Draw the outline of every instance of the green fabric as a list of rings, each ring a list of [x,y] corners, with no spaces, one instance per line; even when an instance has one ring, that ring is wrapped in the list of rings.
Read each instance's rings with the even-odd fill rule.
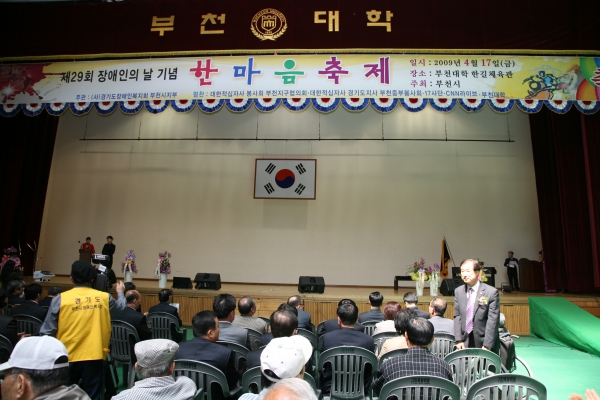
[[[551,342],[571,347],[600,357],[600,319],[594,316],[563,298],[555,297],[529,297],[530,319],[530,330],[532,334]]]

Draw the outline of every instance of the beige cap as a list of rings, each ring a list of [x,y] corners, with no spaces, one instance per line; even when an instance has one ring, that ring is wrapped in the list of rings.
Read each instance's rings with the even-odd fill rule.
[[[179,349],[179,345],[174,341],[166,339],[153,339],[139,342],[135,345],[134,349],[137,359],[138,365],[144,368],[150,368],[166,362],[172,360]]]

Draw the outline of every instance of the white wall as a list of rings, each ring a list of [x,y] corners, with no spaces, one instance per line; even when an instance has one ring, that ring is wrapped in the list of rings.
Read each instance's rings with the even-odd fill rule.
[[[501,268],[497,283],[507,280],[502,264],[508,250],[513,250],[516,257],[535,258],[541,246],[535,180],[527,115],[516,110],[504,116],[487,109],[471,115],[459,109],[447,115],[429,108],[415,114],[400,109],[384,116],[369,108],[361,113],[350,113],[341,108],[326,116],[311,109],[295,114],[282,108],[267,114],[252,109],[240,115],[224,110],[209,116],[196,111],[181,115],[170,109],[157,116],[144,111],[132,117],[118,112],[105,118],[93,112],[81,118],[67,113],[60,120],[46,201],[40,244],[41,267],[63,274],[69,273],[71,264],[77,257],[78,241],[90,236],[99,252],[107,235],[115,236],[117,266],[130,248],[135,250],[141,278],[152,278],[159,250],[172,252],[173,276],[194,276],[196,272],[219,272],[224,282],[296,283],[299,275],[323,275],[327,285],[392,285],[394,275],[403,274],[407,265],[423,256],[428,263],[439,262],[441,239],[445,234],[457,264],[462,258],[477,257]],[[317,158],[317,199],[313,201],[253,200],[254,159],[264,157]],[[508,133],[515,143],[395,141],[331,141],[289,142],[241,141],[79,141],[83,138],[192,137],[234,137],[291,138],[323,138],[382,138],[382,126],[386,138],[446,138],[469,139],[508,139]]]

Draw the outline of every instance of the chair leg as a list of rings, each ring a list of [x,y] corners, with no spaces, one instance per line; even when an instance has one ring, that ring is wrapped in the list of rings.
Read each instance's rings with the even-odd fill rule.
[[[129,370],[128,383],[128,388],[132,388],[134,386],[136,374],[135,369],[133,364],[129,364],[130,372]]]

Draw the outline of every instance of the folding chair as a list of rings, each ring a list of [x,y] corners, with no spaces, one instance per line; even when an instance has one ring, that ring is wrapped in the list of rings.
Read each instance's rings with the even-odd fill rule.
[[[382,321],[367,321],[361,324],[365,327],[364,333],[368,335],[373,336],[376,326],[377,322],[378,323]]]
[[[398,337],[398,333],[394,332],[384,332],[373,335],[375,347],[375,354],[378,355],[385,341],[390,338]]]
[[[460,388],[462,396],[466,396],[471,386],[476,382],[484,378],[493,373],[494,374],[500,373],[501,369],[501,360],[498,355],[490,351],[482,349],[471,348],[455,351],[446,356],[444,360],[449,363],[454,379],[454,383]]]
[[[235,359],[235,366],[238,373],[242,376],[246,369],[247,361],[247,355],[249,351],[246,347],[242,346],[237,343],[226,341],[217,341],[217,343],[226,347],[230,349],[234,353]]]
[[[317,388],[317,385],[314,377],[310,374],[306,372],[305,371],[303,378],[306,382],[308,382],[315,392],[317,399],[322,400],[323,396],[322,397],[322,392],[321,390]]]
[[[254,350],[259,348],[262,346],[261,339],[262,333],[256,330],[249,328],[247,328],[248,340],[250,344],[250,350]]]
[[[135,362],[134,345],[139,342],[139,337],[135,328],[131,325],[123,321],[111,320],[112,332],[110,344],[110,354],[112,360],[127,367],[127,369],[123,369],[124,380],[129,388],[133,387],[136,375],[134,367]]]
[[[237,398],[243,388],[239,387],[230,390],[225,374],[214,366],[199,361],[182,359],[180,360],[175,360],[175,367],[173,377],[181,376],[185,376],[193,380],[196,384],[197,388],[203,390],[203,400],[212,400],[212,396],[211,385],[219,385],[225,398]]]
[[[337,399],[364,399],[366,390],[365,385],[365,377],[368,384],[372,381],[374,373],[377,371],[377,359],[374,353],[363,348],[350,346],[341,346],[328,349],[320,354],[318,365],[318,372],[323,373],[326,364],[330,364],[332,376],[331,381],[331,390],[330,395],[332,400]],[[370,373],[367,373],[369,365],[371,369]]]
[[[383,385],[379,397],[380,400],[386,400],[395,397],[399,400],[406,399],[452,400],[460,400],[460,390],[458,386],[444,378],[425,376],[410,376],[392,380]]]
[[[392,350],[386,353],[379,359],[378,366],[378,370],[379,370],[385,361],[391,358],[401,356],[406,354],[408,350],[408,348],[401,348],[403,349],[398,349]]]
[[[473,383],[467,394],[467,400],[481,399],[482,400],[509,400],[516,399],[531,400],[529,399],[543,400],[547,400],[547,394],[546,387],[540,382],[532,378],[518,374],[499,374],[499,375],[487,377]]]
[[[430,348],[431,353],[437,357],[443,359],[449,354],[454,351],[455,347],[455,339],[454,335],[446,334],[442,333],[434,334],[434,340]]]
[[[262,384],[261,380],[262,376],[261,367],[257,366],[250,369],[246,370],[242,377],[242,393],[253,393],[258,394],[262,389]]]
[[[12,344],[9,339],[2,335],[0,335],[0,363],[5,363],[9,359],[12,352],[13,348]]]
[[[18,332],[24,332],[30,335],[35,336],[39,335],[39,332],[43,321],[40,320],[32,316],[28,315],[23,315],[19,314],[12,317],[17,321]]]
[[[147,316],[147,322],[150,326],[152,334],[152,339],[165,339],[174,340],[172,336],[172,326],[178,331],[181,330],[183,337],[182,341],[185,341],[187,337],[187,328],[181,328],[178,319],[174,315],[163,312],[158,312],[156,313],[149,313]]]

